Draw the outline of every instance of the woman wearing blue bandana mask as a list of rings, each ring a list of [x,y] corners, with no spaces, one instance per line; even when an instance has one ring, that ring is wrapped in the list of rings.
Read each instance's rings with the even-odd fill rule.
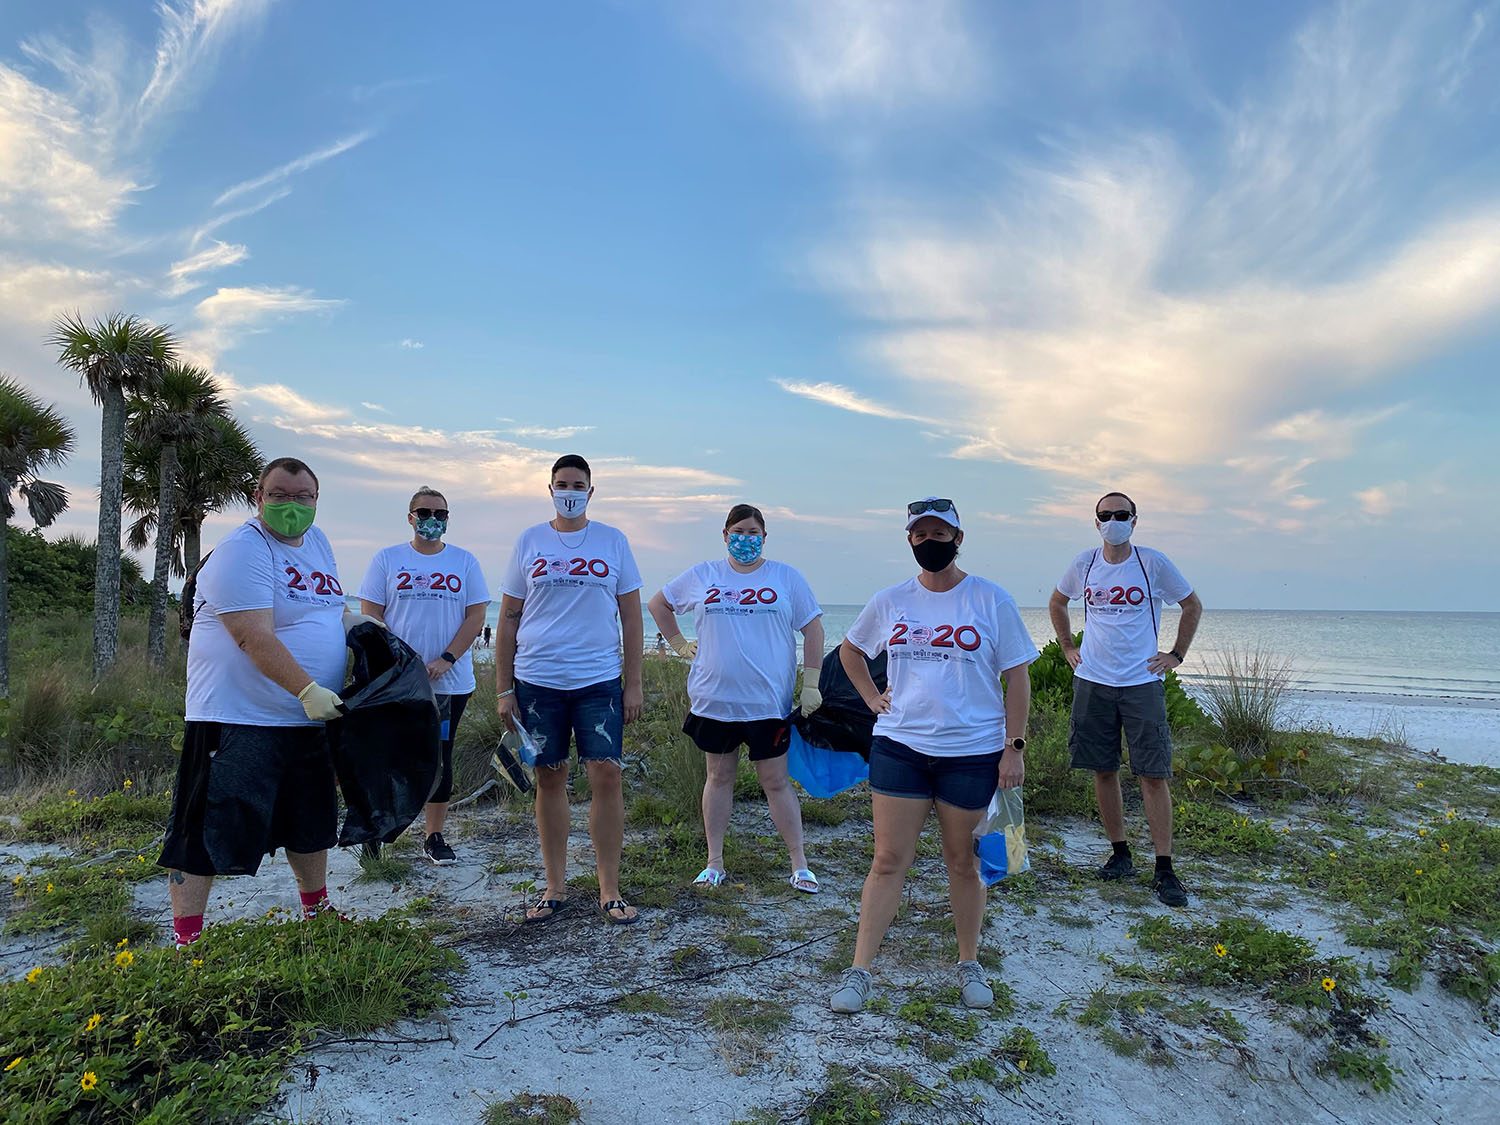
[[[766,795],[773,821],[791,853],[791,886],[806,893],[817,893],[818,881],[805,862],[799,803],[786,772],[787,721],[792,709],[797,666],[795,631],[802,634],[803,686],[799,705],[808,713],[821,703],[818,682],[824,643],[821,610],[804,577],[794,568],[762,556],[767,535],[763,513],[749,504],[739,504],[730,510],[722,536],[728,557],[698,564],[669,582],[647,604],[653,618],[674,649],[691,662],[687,686],[690,708],[683,730],[706,755],[707,775],[702,804],[708,851],[707,863],[693,885],[714,888],[725,880],[723,845],[732,809],[739,746],[745,744]],[[683,639],[675,615],[693,613],[697,640]]]
[[[437,866],[454,864],[455,854],[443,836],[452,785],[452,744],[466,704],[475,686],[470,648],[482,629],[490,596],[480,565],[472,553],[443,542],[449,523],[448,503],[442,494],[426,486],[410,498],[407,520],[413,532],[411,540],[382,550],[375,556],[360,588],[361,611],[382,621],[424,659],[443,721],[441,777],[425,808],[424,854]],[[366,845],[367,855],[378,850],[378,845]]]

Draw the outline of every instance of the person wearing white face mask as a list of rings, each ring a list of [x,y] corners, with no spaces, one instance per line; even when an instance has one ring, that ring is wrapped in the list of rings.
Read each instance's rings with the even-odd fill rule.
[[[1156,857],[1152,886],[1163,904],[1181,908],[1188,898],[1172,864],[1172,747],[1165,707],[1164,674],[1182,664],[1201,619],[1203,604],[1179,570],[1160,551],[1130,544],[1137,517],[1136,504],[1124,493],[1110,492],[1095,504],[1095,524],[1104,545],[1080,553],[1069,565],[1049,601],[1049,615],[1063,653],[1075,672],[1070,731],[1070,754],[1073,767],[1093,771],[1100,816],[1114,853],[1097,873],[1101,879],[1117,880],[1131,877],[1135,872],[1126,837],[1119,773],[1122,732],[1128,744],[1131,771],[1139,781]],[[1160,651],[1159,626],[1163,604],[1179,604],[1182,612],[1173,648]],[[1067,604],[1074,597],[1083,599],[1085,619],[1082,649],[1074,645]]]
[[[737,504],[729,511],[722,535],[728,557],[700,563],[669,581],[647,604],[654,620],[677,653],[692,661],[687,683],[690,708],[682,729],[706,755],[707,770],[702,806],[708,850],[707,863],[693,883],[700,888],[717,888],[726,878],[722,847],[732,811],[739,747],[744,744],[767,798],[772,819],[789,849],[792,871],[789,885],[807,894],[819,893],[818,879],[806,864],[799,802],[787,776],[788,726],[797,666],[794,632],[802,633],[803,686],[799,704],[809,714],[822,702],[818,687],[824,639],[820,607],[800,571],[762,555],[767,535],[763,513],[751,504]],[[676,614],[694,614],[697,640],[684,640],[677,626]]]
[[[640,608],[641,576],[625,535],[616,528],[590,520],[586,512],[594,492],[589,464],[581,456],[566,455],[553,464],[549,489],[556,517],[522,531],[501,583],[503,597],[495,662],[498,713],[513,731],[520,722],[537,745],[535,811],[545,872],[545,889],[526,914],[527,922],[546,922],[567,907],[566,873],[570,812],[567,790],[569,743],[576,740],[579,758],[587,770],[592,794],[589,820],[603,918],[614,924],[633,924],[640,915],[620,895],[619,876],[624,817],[621,766],[623,726],[638,719],[642,706],[643,625]]]

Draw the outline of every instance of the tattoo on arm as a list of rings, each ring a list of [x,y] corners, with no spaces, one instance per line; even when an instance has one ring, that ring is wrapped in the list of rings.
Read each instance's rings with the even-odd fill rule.
[[[522,615],[522,610],[516,609],[518,610],[510,610],[506,611],[505,616],[509,619],[519,620]]]

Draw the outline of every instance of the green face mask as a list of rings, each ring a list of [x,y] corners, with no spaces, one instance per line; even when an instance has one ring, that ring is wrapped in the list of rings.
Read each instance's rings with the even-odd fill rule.
[[[292,501],[278,503],[265,503],[262,510],[262,518],[266,525],[278,534],[287,538],[297,538],[303,535],[314,522],[316,508]]]

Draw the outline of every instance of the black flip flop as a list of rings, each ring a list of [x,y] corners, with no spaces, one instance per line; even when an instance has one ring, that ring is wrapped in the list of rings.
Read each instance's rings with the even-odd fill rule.
[[[629,925],[637,923],[641,918],[638,912],[633,916],[618,918],[611,913],[612,910],[625,910],[631,906],[624,899],[615,899],[600,904],[599,909],[605,920],[614,925]]]
[[[569,899],[541,899],[528,907],[524,919],[525,924],[537,924],[551,921],[568,908]],[[532,915],[533,910],[548,909],[549,913],[539,917]]]

